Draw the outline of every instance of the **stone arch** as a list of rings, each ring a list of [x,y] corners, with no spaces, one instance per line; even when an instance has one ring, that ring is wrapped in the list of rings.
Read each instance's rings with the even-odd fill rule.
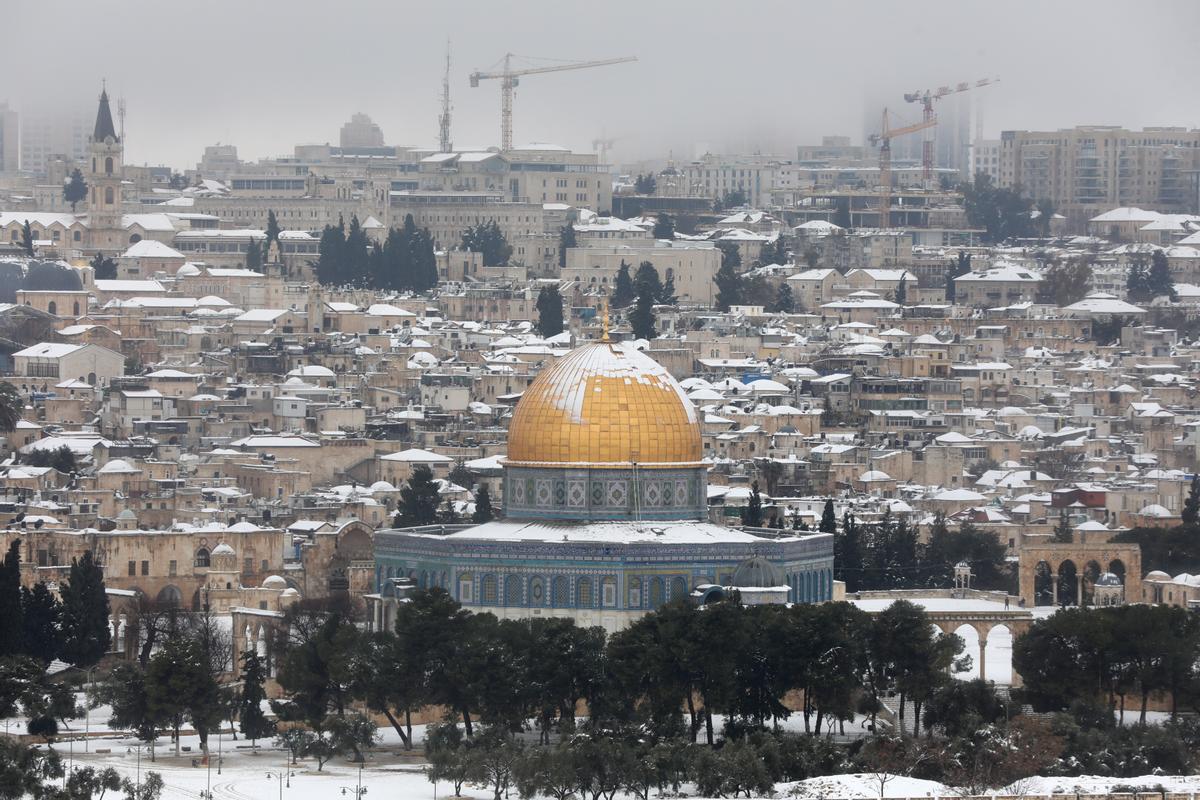
[[[182,593],[178,587],[173,585],[167,585],[160,590],[156,597],[156,603],[166,605],[181,607],[183,598]]]
[[[1089,559],[1085,564],[1079,578],[1082,582],[1080,589],[1081,605],[1094,605],[1094,587],[1103,570],[1100,565],[1095,559]]]
[[[140,234],[134,232],[129,238],[129,244],[135,244],[141,241],[142,238]]]
[[[1034,605],[1051,606],[1055,595],[1053,571],[1047,561],[1039,561],[1035,568],[1034,592],[1035,594]]]
[[[195,559],[195,567],[207,568],[211,566],[210,553],[209,548],[202,546],[196,550]]]
[[[1119,558],[1113,558],[1108,565],[1108,571],[1116,575],[1124,586],[1126,580],[1126,570],[1125,563]]]
[[[80,314],[80,306],[78,301],[73,302],[73,316],[78,317]]]
[[[1081,599],[1082,591],[1081,578],[1078,568],[1073,559],[1067,558],[1059,563],[1056,571],[1057,575],[1057,601],[1059,605],[1078,605]]]
[[[1012,684],[1013,678],[1011,654],[1015,636],[1013,628],[1002,622],[989,625],[980,634],[979,666],[978,671],[981,678],[1002,684]]]
[[[57,305],[55,301],[51,300],[47,306],[47,310],[49,314],[57,316]]]

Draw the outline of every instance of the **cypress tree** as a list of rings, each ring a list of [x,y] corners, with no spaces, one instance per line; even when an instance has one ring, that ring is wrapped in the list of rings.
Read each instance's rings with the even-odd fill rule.
[[[827,498],[823,511],[822,517],[817,531],[824,533],[836,533],[837,529],[837,524],[833,500]]]
[[[615,279],[611,301],[613,308],[622,308],[631,304],[636,298],[637,294],[630,273],[630,266],[622,259]]]
[[[565,268],[568,249],[577,247],[577,237],[572,222],[562,227],[560,234],[558,258],[560,269]]]
[[[664,288],[657,270],[650,261],[642,261],[634,275],[633,282],[635,291],[639,296],[645,293],[649,294],[656,303],[663,297]]]
[[[761,527],[763,520],[762,502],[758,483],[756,480],[751,486],[751,493],[748,505],[742,510],[741,517],[743,525],[749,527]]]
[[[490,496],[490,492],[486,484],[482,484],[475,494],[475,510],[472,516],[472,522],[475,524],[482,524],[491,521],[495,515]]]
[[[63,197],[66,202],[70,203],[72,213],[75,213],[78,202],[86,199],[88,192],[87,184],[80,170],[76,167],[72,172],[68,181],[64,184]]]
[[[46,664],[58,657],[62,649],[62,639],[60,631],[62,613],[61,605],[43,582],[39,582],[31,589],[22,588],[21,592],[23,637],[22,641],[25,654]]]
[[[30,257],[34,256],[34,240],[30,221],[26,219],[22,227],[22,247],[26,255]]]
[[[353,286],[364,286],[368,283],[369,269],[369,240],[356,215],[351,220],[346,236],[345,247],[345,282]]]
[[[318,247],[318,259],[316,267],[317,278],[320,283],[327,284],[346,283],[344,259],[346,241],[344,221],[340,218],[337,226],[325,225]]]
[[[23,629],[22,620],[22,600],[20,576],[20,539],[13,539],[0,567],[0,656],[23,653],[22,640]]]
[[[775,311],[779,313],[793,313],[795,310],[795,303],[792,291],[788,284],[784,281],[780,286],[776,299],[775,306]]]
[[[257,653],[252,650],[242,653],[242,691],[238,701],[239,709],[238,713],[239,727],[244,736],[254,742],[260,738],[266,738],[274,733],[275,724],[265,716],[262,710],[262,702],[266,697],[264,687],[266,675],[262,662]]]
[[[279,235],[281,231],[274,211],[269,209],[267,223],[265,232],[266,234],[266,239],[263,245],[263,251],[264,255],[269,251],[269,247],[272,242],[279,243]]]
[[[1147,288],[1151,298],[1166,296],[1173,302],[1179,300],[1174,285],[1173,277],[1170,272],[1168,259],[1165,252],[1160,249],[1153,253],[1149,270],[1146,277]]]
[[[563,308],[562,309],[563,299],[558,288],[553,286],[547,286],[540,290],[536,303],[538,315],[537,329],[543,338],[549,338],[562,333],[564,329]]]
[[[1190,487],[1188,495],[1183,506],[1181,517],[1183,525],[1194,526],[1200,523],[1200,475],[1194,475]]]
[[[656,319],[653,309],[654,297],[650,290],[646,289],[638,295],[634,310],[628,315],[634,338],[650,340],[657,337],[656,323]]]
[[[91,551],[86,551],[81,558],[73,560],[68,580],[61,587],[63,621],[63,659],[74,666],[85,668],[95,665],[109,649],[111,638],[108,622],[110,610],[104,585],[102,568],[95,562]]]
[[[262,246],[252,237],[247,247],[245,262],[245,269],[252,270],[258,272],[262,272],[263,256]]]

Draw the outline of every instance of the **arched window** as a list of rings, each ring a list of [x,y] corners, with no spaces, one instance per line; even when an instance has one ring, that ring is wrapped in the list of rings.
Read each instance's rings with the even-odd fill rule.
[[[506,606],[520,606],[522,599],[522,581],[520,576],[514,574],[510,574],[505,577],[504,589],[505,603]]]
[[[641,578],[629,578],[627,592],[628,596],[628,600],[627,604],[629,608],[640,608],[642,604],[642,597],[641,593],[642,585]]]
[[[114,162],[112,157],[106,157],[105,162],[105,173],[109,175],[113,173]]]
[[[20,236],[20,232],[15,228],[11,231],[10,240],[14,242],[19,241]]]
[[[611,577],[604,577],[601,582],[601,602],[604,607],[615,607],[617,604],[617,583],[615,578]]]
[[[494,605],[498,603],[498,582],[495,575],[489,574],[483,577],[481,583],[481,600],[483,604]]]
[[[129,238],[129,244],[136,244],[142,240],[141,234],[133,233]]]
[[[195,567],[202,567],[206,568],[210,566],[210,554],[208,548],[202,547],[196,551],[195,562]]]
[[[75,301],[73,305],[73,315],[77,317],[80,315],[80,307],[78,301]]]
[[[552,605],[555,607],[567,607],[570,601],[569,584],[568,579],[564,576],[556,576],[552,582]]]
[[[48,313],[52,315],[57,315],[57,306],[55,301],[49,301],[47,308]]]
[[[545,584],[543,578],[539,577],[530,578],[529,587],[529,594],[528,605],[531,607],[540,607],[544,605],[545,601]]]
[[[470,603],[474,602],[473,584],[473,579],[472,574],[468,573],[460,576],[458,580],[459,586],[459,602],[464,603]]]
[[[104,201],[106,205],[110,205],[114,203],[114,192],[112,187],[105,187],[104,194]]]
[[[682,577],[677,577],[671,580],[670,589],[670,600],[676,601],[683,597],[687,596],[688,592],[687,580]]]
[[[665,586],[662,577],[656,577],[651,580],[650,589],[650,608],[656,610],[661,607],[665,601]]]
[[[82,240],[81,239],[81,232],[77,230],[73,232],[73,240],[77,242]]]
[[[592,583],[590,578],[578,578],[576,584],[577,607],[584,608],[589,608],[593,605]]]

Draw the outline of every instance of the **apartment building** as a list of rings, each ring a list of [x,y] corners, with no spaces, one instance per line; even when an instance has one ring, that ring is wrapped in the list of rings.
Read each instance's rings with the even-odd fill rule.
[[[1171,213],[1196,213],[1200,208],[1200,130],[1180,127],[1152,127],[1137,131],[1111,126],[1084,126],[1052,132],[1004,131],[1000,139],[999,185],[1005,187],[1021,186],[1027,196],[1050,199],[1067,219],[1070,230],[1082,231],[1088,218],[1117,206],[1133,206]]]

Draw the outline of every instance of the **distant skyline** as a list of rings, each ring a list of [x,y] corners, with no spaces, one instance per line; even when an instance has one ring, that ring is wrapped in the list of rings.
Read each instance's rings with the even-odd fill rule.
[[[445,41],[452,39],[453,139],[458,147],[499,145],[500,92],[497,80],[469,88],[470,71],[490,68],[509,50],[550,61],[637,55],[637,63],[527,77],[516,90],[514,142],[550,142],[586,152],[600,135],[617,139],[609,158],[618,163],[667,156],[689,159],[701,143],[715,152],[770,152],[791,158],[796,145],[818,143],[823,135],[844,135],[860,143],[865,98],[895,97],[892,107],[902,119],[917,120],[918,107],[903,103],[902,92],[998,76],[1001,82],[982,91],[985,136],[996,137],[1001,129],[1054,129],[1084,124],[1200,126],[1200,93],[1192,85],[1200,63],[1193,33],[1200,28],[1200,2],[1163,0],[1135,7],[1109,0],[975,4],[938,0],[829,6],[771,0],[737,8],[706,0],[655,3],[481,2],[396,3],[214,0],[202,8],[144,1],[11,0],[5,17],[9,31],[45,31],[54,19],[53,36],[19,35],[6,40],[0,63],[9,80],[0,93],[19,112],[83,104],[92,110],[104,78],[112,95],[126,98],[128,161],[193,169],[207,144],[235,144],[243,161],[290,154],[295,144],[337,142],[340,125],[361,110],[381,126],[388,144],[435,147]]]

